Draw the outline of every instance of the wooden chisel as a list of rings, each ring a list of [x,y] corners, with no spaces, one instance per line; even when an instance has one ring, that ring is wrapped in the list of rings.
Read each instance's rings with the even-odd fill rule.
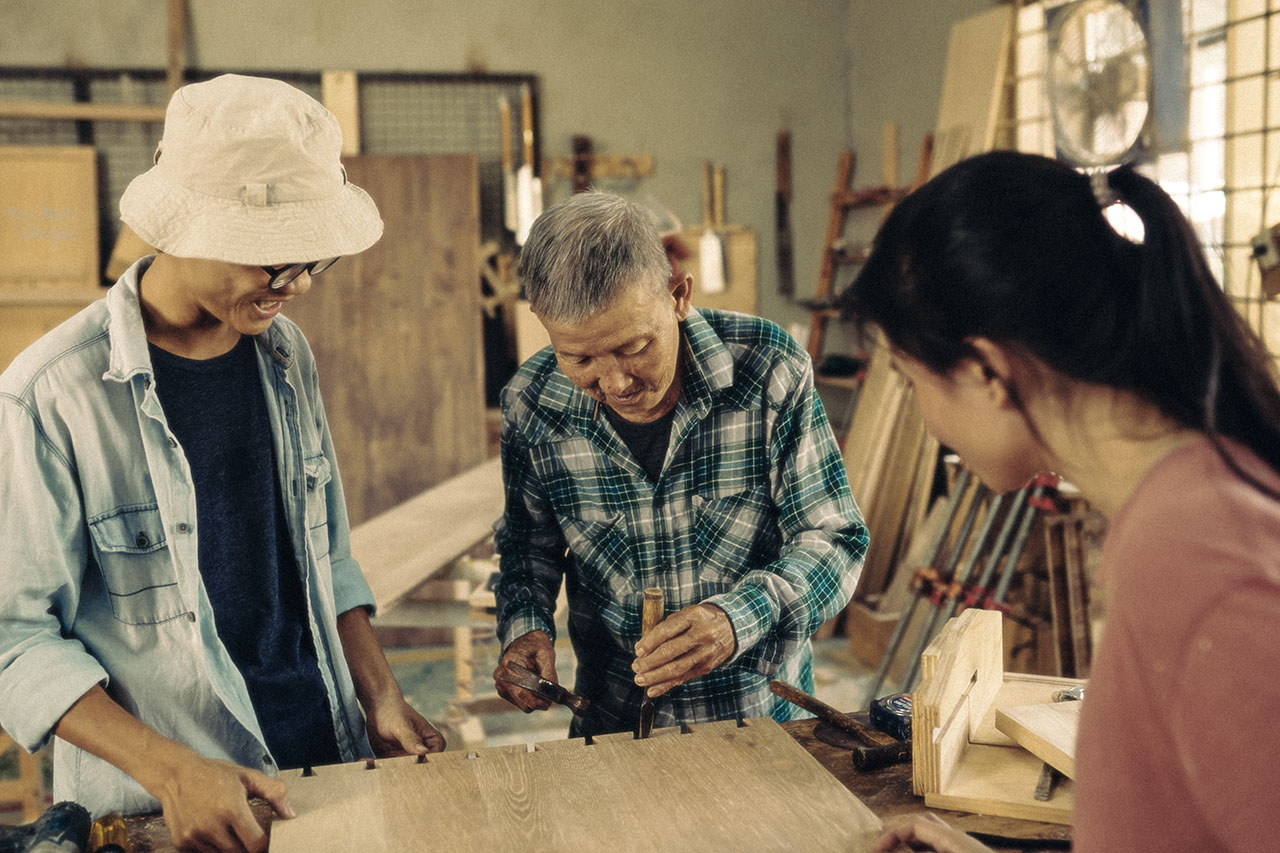
[[[576,716],[584,716],[590,706],[590,701],[569,691],[561,685],[541,677],[517,663],[506,663],[504,672],[498,676],[500,680],[523,688],[546,700],[567,706]]]
[[[664,591],[660,588],[645,588],[642,606],[642,638],[662,621],[664,614]],[[641,739],[648,738],[652,732],[654,715],[654,704],[647,694],[641,706],[636,736]]]

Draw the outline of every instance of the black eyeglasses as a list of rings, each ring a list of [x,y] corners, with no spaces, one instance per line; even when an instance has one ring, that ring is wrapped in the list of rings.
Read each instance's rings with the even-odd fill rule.
[[[305,271],[311,276],[317,276],[334,264],[340,257],[334,257],[307,263],[297,263],[279,266],[264,266],[260,267],[271,276],[267,286],[274,290],[281,289],[293,281]]]

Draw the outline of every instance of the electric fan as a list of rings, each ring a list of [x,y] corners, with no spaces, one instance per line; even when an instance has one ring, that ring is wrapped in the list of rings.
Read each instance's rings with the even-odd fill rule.
[[[1151,69],[1146,32],[1129,4],[1118,0],[1083,0],[1055,9],[1048,36],[1049,53],[1047,87],[1058,155],[1083,168],[1109,166],[1135,158],[1150,114]]]

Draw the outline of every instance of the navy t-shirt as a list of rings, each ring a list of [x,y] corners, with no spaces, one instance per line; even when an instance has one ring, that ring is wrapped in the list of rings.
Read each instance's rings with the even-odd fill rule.
[[[607,418],[652,482],[656,483],[666,457],[675,408],[653,421],[642,424],[628,421],[605,405],[604,409]]]
[[[268,746],[280,769],[340,762],[332,711],[317,663],[302,582],[283,509],[270,424],[252,337],[246,336],[228,353],[210,360],[191,360],[150,345],[157,392],[171,430],[185,451],[196,493],[199,569],[213,608],[217,632],[243,677]]]

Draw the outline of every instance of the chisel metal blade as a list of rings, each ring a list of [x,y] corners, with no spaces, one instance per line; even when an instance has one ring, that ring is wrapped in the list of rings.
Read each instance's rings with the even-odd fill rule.
[[[590,707],[590,701],[569,691],[561,685],[546,679],[515,663],[507,663],[505,667],[505,672],[498,676],[500,680],[528,690],[546,700],[567,706],[576,716],[583,716]]]

